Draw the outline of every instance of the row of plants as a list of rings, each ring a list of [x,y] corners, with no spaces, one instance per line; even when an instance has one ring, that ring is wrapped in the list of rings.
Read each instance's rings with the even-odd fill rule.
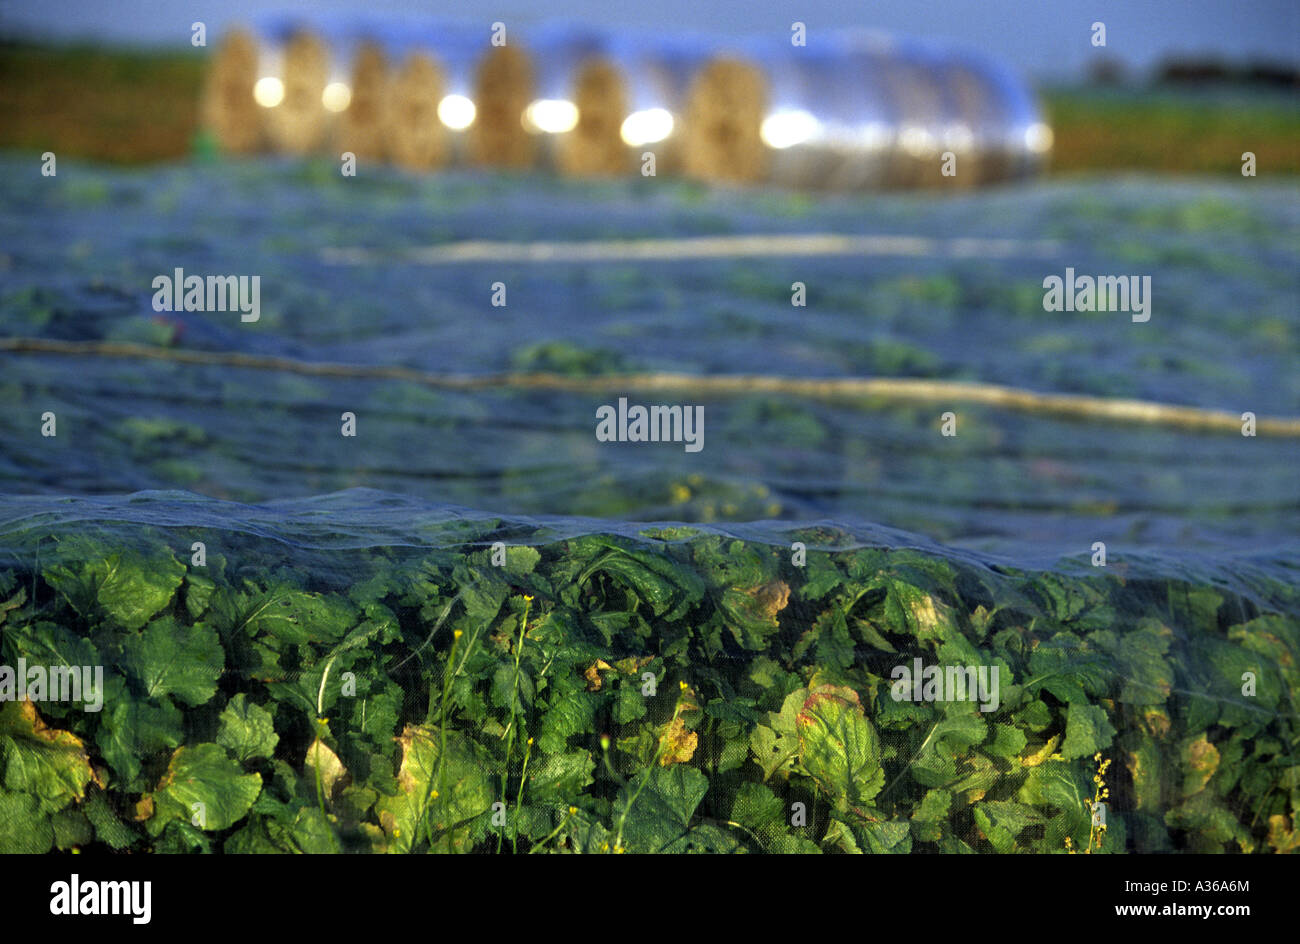
[[[657,853],[662,852],[1282,852],[1300,848],[1296,701],[1300,632],[1294,588],[1257,585],[1258,593],[1098,569],[1093,574],[1008,570],[909,549],[816,550],[841,538],[828,530],[797,533],[809,551],[688,529],[554,539],[486,526],[446,549],[377,548],[336,552],[331,568],[283,544],[211,531],[39,534],[39,558],[0,570],[0,664],[103,667],[102,710],[64,701],[0,702],[0,851]],[[922,664],[997,669],[997,704],[895,698],[895,670]],[[207,546],[201,567],[190,550],[198,538]]]

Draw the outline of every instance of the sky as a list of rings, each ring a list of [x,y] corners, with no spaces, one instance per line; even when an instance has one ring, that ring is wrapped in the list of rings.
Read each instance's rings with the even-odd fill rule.
[[[1141,74],[1170,54],[1209,55],[1237,61],[1255,57],[1292,64],[1300,62],[1300,0],[471,0],[455,4],[409,0],[165,0],[0,0],[0,36],[87,40],[113,45],[172,45],[188,43],[192,21],[203,21],[216,34],[226,25],[281,11],[313,11],[421,14],[525,26],[558,17],[597,25],[700,30],[735,36],[773,31],[788,35],[792,21],[804,21],[809,31],[842,26],[865,26],[917,37],[954,41],[983,51],[1038,79],[1081,77],[1100,51],[1091,45],[1092,23],[1105,22],[1108,54]]]

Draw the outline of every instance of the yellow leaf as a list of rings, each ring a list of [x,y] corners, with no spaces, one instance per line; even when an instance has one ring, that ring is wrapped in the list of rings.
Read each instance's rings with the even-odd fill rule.
[[[1277,854],[1295,852],[1300,851],[1300,829],[1297,829],[1295,814],[1293,814],[1289,830],[1286,818],[1280,814],[1276,814],[1269,817],[1269,834],[1268,841]]]
[[[1023,766],[1028,767],[1035,767],[1041,764],[1049,758],[1055,750],[1061,738],[1060,734],[1051,738],[1043,747],[1036,752],[1021,760]]]
[[[1168,714],[1162,709],[1157,707],[1152,707],[1143,711],[1143,722],[1148,732],[1157,739],[1165,737],[1171,728],[1171,721]]]
[[[756,601],[761,615],[775,623],[778,615],[787,605],[790,595],[790,586],[778,578],[760,586],[747,588],[737,586],[733,589],[747,595]]]
[[[134,819],[138,822],[142,822],[152,817],[154,812],[154,803],[152,795],[146,794],[142,799],[135,804],[134,811]]]
[[[91,764],[84,742],[70,731],[48,727],[40,716],[31,700],[26,698],[20,701],[0,703],[0,737],[7,736],[13,753],[6,776],[8,787],[40,794],[43,802],[61,808],[74,800],[79,801],[84,798],[86,786],[91,782],[103,783]]]
[[[612,667],[602,659],[599,659],[583,673],[587,681],[587,691],[599,691],[603,683],[601,678],[598,673],[602,670],[608,670]]]
[[[1184,796],[1191,796],[1203,790],[1218,768],[1220,756],[1216,748],[1209,742],[1203,733],[1198,739],[1188,744],[1185,750],[1186,773],[1183,789]]]
[[[336,786],[345,778],[347,772],[339,757],[319,738],[308,749],[306,759],[307,770],[318,772],[323,792],[327,799],[333,798]]]
[[[660,762],[661,766],[669,766],[675,763],[685,763],[692,759],[698,743],[698,737],[695,732],[687,730],[682,719],[677,717],[665,727],[660,737],[661,753]]]
[[[614,663],[614,668],[618,670],[621,674],[630,675],[635,674],[653,661],[654,656],[646,656],[641,658],[633,657],[627,657]]]

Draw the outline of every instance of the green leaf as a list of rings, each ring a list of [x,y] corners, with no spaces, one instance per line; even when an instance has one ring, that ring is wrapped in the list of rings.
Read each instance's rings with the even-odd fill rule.
[[[494,622],[509,591],[508,586],[485,557],[479,569],[475,572],[462,564],[457,564],[452,571],[465,612],[466,619],[475,627],[489,625]]]
[[[733,854],[745,851],[738,839],[731,833],[713,824],[705,823],[694,827],[672,844],[660,850],[666,854],[705,854],[712,855]]]
[[[468,840],[467,822],[488,810],[495,797],[487,775],[485,758],[466,737],[456,732],[446,733],[446,756],[440,766],[441,739],[437,728],[425,725],[408,725],[399,740],[402,756],[397,782],[399,793],[379,798],[376,805],[379,821],[389,840],[390,852],[408,852],[424,838],[426,815],[436,851],[449,851],[465,847]]]
[[[1027,743],[1027,738],[1024,732],[1020,729],[1011,725],[998,723],[994,727],[994,736],[992,741],[985,747],[985,751],[991,755],[1008,758],[1017,757],[1024,749]]]
[[[1191,587],[1178,581],[1171,581],[1168,586],[1168,603],[1176,624],[1188,629],[1199,631],[1205,629],[1217,630],[1218,626],[1217,613],[1223,601],[1223,595],[1212,587]]]
[[[613,709],[613,719],[620,724],[628,724],[645,716],[647,698],[641,694],[640,686],[632,679],[626,678],[620,681],[615,697]]]
[[[868,852],[875,854],[908,854],[911,850],[911,840],[909,822],[896,820],[881,822],[870,822],[858,826],[857,831],[864,841]]]
[[[773,827],[784,829],[784,806],[780,799],[765,785],[747,782],[739,786],[732,804],[731,815],[733,819],[757,833],[762,834],[769,832]]]
[[[540,552],[535,547],[519,545],[506,546],[504,572],[517,579],[532,573],[541,558]]]
[[[89,790],[82,807],[87,818],[94,827],[96,838],[116,851],[129,847],[137,838],[135,833],[121,821],[111,807],[105,793],[100,790]]]
[[[936,645],[948,638],[959,635],[953,616],[952,608],[918,586],[896,577],[887,577],[883,581],[888,593],[883,608],[883,631],[898,634],[909,634],[915,636],[919,642]]]
[[[917,839],[924,842],[937,842],[941,839],[953,798],[951,792],[945,789],[933,789],[926,792],[921,802],[912,813],[912,830]]]
[[[120,679],[110,688],[106,696],[107,709],[102,713],[95,740],[101,754],[120,779],[119,788],[133,789],[141,770],[141,759],[179,747],[183,739],[183,719],[180,711],[168,697],[150,701],[129,697]]]
[[[230,758],[222,747],[213,743],[203,743],[179,748],[172,755],[166,771],[152,795],[155,806],[154,814],[147,824],[152,835],[158,835],[171,819],[209,832],[225,830],[240,820],[249,810],[261,791],[262,783],[260,775],[244,773],[239,765]]]
[[[501,663],[493,674],[490,690],[492,705],[510,712],[513,702],[515,714],[526,714],[531,704],[534,693],[532,677],[523,671],[516,672],[512,664]]]
[[[594,573],[603,572],[632,590],[640,600],[648,605],[655,616],[671,622],[703,596],[703,584],[694,571],[680,567],[652,552],[629,550],[615,546],[591,564],[575,583],[581,588]]]
[[[1038,851],[1056,852],[1064,849],[1064,839],[1070,836],[1086,845],[1090,821],[1090,812],[1084,802],[1093,795],[1077,771],[1071,765],[1061,761],[1047,761],[1031,769],[1015,799],[1044,813],[1046,808],[1053,808],[1061,812],[1048,820]]]
[[[646,771],[647,782],[629,809],[628,805],[636,791],[639,779],[622,787],[614,812],[614,821],[619,822],[624,810],[628,810],[624,827],[624,839],[630,852],[657,853],[671,851],[684,851],[694,812],[708,790],[708,780],[700,771],[686,764],[677,764],[667,767],[655,766]]]
[[[0,854],[43,854],[50,851],[54,844],[54,832],[49,815],[41,810],[41,805],[36,798],[27,794],[0,790]]]
[[[746,781],[738,787],[731,808],[731,818],[759,838],[763,851],[778,854],[820,854],[821,850],[811,839],[799,834],[800,830],[790,831],[786,804],[766,786]]]
[[[816,651],[818,665],[846,669],[854,664],[856,655],[854,643],[842,612],[834,609],[822,615],[814,624],[814,629],[817,634]]]
[[[856,692],[846,687],[824,685],[811,689],[797,718],[801,763],[841,810],[868,804],[884,786],[884,773],[880,761],[880,746],[876,733],[865,716]]]
[[[248,824],[234,832],[224,843],[222,849],[223,853],[235,855],[273,855],[297,851],[278,844],[270,835],[268,817],[253,815]]]
[[[286,851],[302,854],[340,854],[343,850],[329,817],[317,807],[308,806],[299,809],[292,824],[286,827],[274,822],[268,824],[273,841],[279,838],[279,845]]]
[[[187,821],[172,818],[162,828],[161,835],[156,837],[150,850],[153,854],[170,855],[210,854],[212,850],[210,842],[204,832]]]
[[[764,774],[764,781],[770,780],[776,772],[788,773],[800,750],[797,721],[799,711],[807,697],[807,690],[801,688],[792,692],[784,698],[781,713],[768,712],[768,725],[756,725],[750,737],[750,748]]]
[[[768,583],[747,588],[727,587],[722,591],[717,604],[733,637],[742,648],[752,651],[765,651],[768,647],[768,640],[780,630],[778,614],[788,604],[789,588],[783,581],[775,580]]]
[[[1102,599],[1101,595],[1081,581],[1050,572],[1041,574],[1031,581],[1026,591],[1041,602],[1044,609],[1056,623],[1075,621],[1090,605],[1098,605]]]
[[[982,743],[987,735],[987,725],[979,712],[970,710],[967,706],[959,703],[951,703],[945,707],[945,715],[939,722],[933,734],[933,742],[947,742],[959,750],[964,751],[971,747]]]
[[[1044,817],[1031,807],[1018,803],[1010,802],[986,801],[975,804],[973,808],[975,821],[997,853],[1006,854],[1016,851],[1016,839],[1024,829],[1031,825],[1039,824],[1044,821]]]
[[[128,637],[124,644],[123,666],[130,676],[136,679],[150,698],[172,695],[192,706],[203,704],[215,693],[217,681],[224,667],[224,651],[216,632],[201,624],[179,627],[171,617],[153,621],[139,635]]]
[[[1171,828],[1185,832],[1190,852],[1201,854],[1225,852],[1224,844],[1231,843],[1230,850],[1246,852],[1252,851],[1253,845],[1249,831],[1233,812],[1213,797],[1210,791],[1201,791],[1166,813],[1165,821]]]
[[[186,573],[184,581],[185,588],[184,595],[186,610],[192,620],[198,620],[207,609],[213,593],[216,588],[216,582],[209,577],[197,571],[191,571]]]
[[[1095,653],[1086,648],[1081,638],[1072,633],[1062,632],[1035,648],[1030,660],[1031,681],[1036,682],[1060,700],[1068,703],[1083,702],[1106,694],[1113,673],[1107,667],[1105,662]]]
[[[561,698],[547,710],[543,717],[538,743],[542,750],[551,754],[559,754],[565,751],[568,738],[577,734],[591,732],[599,699],[594,693],[577,691],[567,694]]]
[[[1048,806],[1067,811],[1081,811],[1085,809],[1085,799],[1091,799],[1091,793],[1087,792],[1076,773],[1069,764],[1059,761],[1048,761],[1030,770],[1028,776],[1019,793],[1019,800],[1033,807]]]
[[[3,634],[4,650],[9,653],[10,665],[16,665],[19,658],[25,659],[29,665],[40,665],[48,668],[63,667],[76,669],[79,675],[82,666],[97,666],[103,664],[95,647],[89,640],[57,624],[45,621],[7,626]]]
[[[1192,666],[1189,671],[1194,681],[1192,699],[1205,707],[1203,722],[1191,727],[1194,733],[1215,722],[1228,727],[1255,724],[1279,708],[1287,690],[1278,667],[1287,665],[1287,658],[1277,662],[1264,658],[1244,646],[1214,637],[1196,639],[1192,652]],[[1255,695],[1246,697],[1242,692],[1246,672],[1255,676]]]
[[[251,593],[228,592],[215,594],[211,604],[213,625],[225,633],[244,632],[250,636],[263,637],[275,648],[310,643],[335,643],[357,623],[358,610],[351,601],[343,597],[305,592],[289,586],[278,585],[260,593],[250,583]]]
[[[1074,703],[1069,706],[1066,728],[1066,736],[1061,748],[1061,756],[1067,760],[1093,755],[1109,746],[1117,730],[1111,724],[1104,707]]]
[[[1089,640],[1111,653],[1115,660],[1115,672],[1122,680],[1122,687],[1117,701],[1133,705],[1160,705],[1168,699],[1174,683],[1174,670],[1166,658],[1172,635],[1171,631],[1154,620],[1143,620],[1137,627],[1118,633],[1107,631],[1092,633]]]
[[[234,696],[220,715],[220,728],[216,739],[217,743],[227,748],[235,759],[242,762],[258,757],[271,757],[280,737],[275,733],[272,714],[249,700],[243,692]]]
[[[66,542],[59,550],[65,560],[82,553],[91,555],[78,564],[60,564],[48,568],[43,575],[48,583],[65,596],[78,612],[88,617],[96,603],[117,625],[129,630],[137,629],[170,603],[185,574],[185,568],[167,549],[161,549],[147,557],[134,551],[126,551],[102,557],[102,550],[90,542]]]
[[[822,848],[815,842],[806,836],[789,833],[784,833],[777,836],[767,850],[773,854],[788,855],[800,854],[798,855],[822,854]]]
[[[983,741],[987,734],[987,725],[979,712],[966,703],[953,702],[945,705],[945,714],[932,725],[910,768],[913,777],[922,785],[932,787],[948,787],[957,793],[961,788],[958,783],[958,758]]]
[[[80,808],[72,807],[53,814],[51,822],[53,827],[56,847],[60,850],[66,851],[89,845],[94,839],[94,829]]]
[[[382,688],[377,687],[358,699],[361,705],[354,707],[352,716],[366,736],[386,753],[390,752],[395,742],[395,733],[398,728],[398,720],[404,694],[401,687],[387,680]]]
[[[835,564],[832,556],[822,553],[809,553],[804,570],[805,576],[804,582],[797,588],[797,592],[804,600],[815,601],[823,598],[843,582],[844,575]]]
[[[27,593],[26,588],[20,587],[14,595],[6,600],[0,600],[0,627],[6,623],[9,612],[20,608],[26,600]],[[7,594],[10,586],[7,576],[0,578],[0,586]]]
[[[593,781],[595,761],[589,751],[577,751],[564,754],[543,754],[529,766],[527,796],[532,803],[556,803],[566,805],[572,805]]]

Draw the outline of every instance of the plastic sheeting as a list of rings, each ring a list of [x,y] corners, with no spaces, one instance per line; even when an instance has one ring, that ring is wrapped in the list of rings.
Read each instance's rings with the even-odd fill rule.
[[[272,17],[254,30],[262,52],[261,74],[295,84],[283,52],[290,43],[311,35],[331,50],[330,81],[347,83],[361,42],[382,46],[395,68],[416,52],[430,57],[446,77],[444,93],[488,108],[498,95],[483,66],[510,48],[527,63],[516,79],[523,106],[504,113],[486,112],[468,125],[462,117],[450,118],[453,136],[529,132],[539,146],[509,148],[509,161],[475,146],[455,148],[462,159],[482,163],[534,161],[579,174],[631,173],[649,149],[664,166],[655,173],[685,173],[711,181],[766,181],[787,187],[844,189],[925,186],[965,186],[1029,176],[1044,166],[1052,138],[1024,84],[1004,67],[972,52],[858,31],[816,31],[799,47],[789,37],[732,39],[703,35],[608,32],[570,23],[507,29],[504,46],[492,44],[489,24],[317,17]],[[313,122],[300,136],[271,133],[272,149],[295,151],[323,148],[327,136]],[[235,95],[227,101],[245,120],[275,129],[284,119],[276,110],[306,107],[287,102],[265,109],[251,109]],[[595,97],[585,79],[596,64],[614,71],[608,90]],[[596,111],[598,130],[580,125],[584,109],[575,107],[585,86],[585,109]],[[212,125],[237,148],[245,137],[221,119]],[[564,159],[571,149],[610,151],[594,160]],[[349,141],[337,135],[330,141],[346,148]],[[322,105],[314,118],[329,119]]]
[[[1294,848],[1300,614],[1296,438],[1074,419],[953,403],[958,435],[940,435],[942,404],[758,395],[629,394],[638,402],[704,406],[703,450],[676,443],[599,443],[593,429],[608,392],[511,388],[457,391],[373,372],[394,364],[433,376],[542,371],[579,380],[627,371],[995,380],[1023,387],[1288,416],[1300,412],[1295,355],[1295,212],[1289,189],[1136,181],[972,194],[938,203],[912,197],[746,198],[672,181],[591,183],[464,174],[340,178],[335,165],[257,162],[130,172],[66,164],[41,188],[0,173],[3,336],[93,345],[79,354],[0,352],[0,666],[102,668],[101,709],[53,698],[0,702],[0,850],[107,849],[142,851],[1066,851],[1270,851]],[[862,234],[865,218],[890,250],[868,255],[606,262],[420,264],[403,251],[467,240],[621,240],[774,233]],[[1044,313],[1044,275],[1113,270],[1118,258],[1152,274],[1157,293],[1145,326],[1117,312]],[[231,311],[155,312],[151,281],[175,270],[260,275],[259,320]],[[974,671],[976,698],[927,683],[936,665]],[[290,368],[329,362],[358,369],[325,378]],[[374,251],[350,266],[326,253],[345,246]],[[807,283],[807,307],[791,308],[792,282]],[[507,306],[491,307],[492,282],[508,285]]]

